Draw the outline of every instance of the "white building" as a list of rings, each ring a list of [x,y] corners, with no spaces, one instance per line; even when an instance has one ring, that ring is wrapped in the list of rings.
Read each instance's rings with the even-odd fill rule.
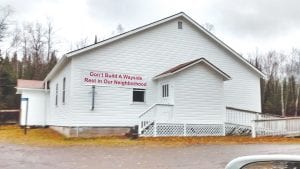
[[[47,125],[69,136],[85,136],[85,134],[118,134],[127,132],[129,128],[139,124],[140,134],[145,136],[186,135],[225,135],[226,109],[233,108],[240,110],[261,112],[260,79],[265,76],[230,47],[206,30],[184,13],[179,13],[174,15],[110,38],[100,42],[68,53],[64,55],[43,81],[43,88],[17,86],[17,91],[23,98],[28,98],[29,105],[28,110],[28,125]],[[26,99],[22,100],[22,115],[25,111]]]

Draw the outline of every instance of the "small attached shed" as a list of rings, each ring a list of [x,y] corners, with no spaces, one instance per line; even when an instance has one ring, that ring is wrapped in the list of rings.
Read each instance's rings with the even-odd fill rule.
[[[20,121],[20,125],[23,126],[27,125],[34,126],[45,126],[46,124],[46,109],[45,111],[46,106],[47,92],[44,88],[44,81],[18,79],[16,88],[17,90],[17,94],[21,94],[21,100]]]

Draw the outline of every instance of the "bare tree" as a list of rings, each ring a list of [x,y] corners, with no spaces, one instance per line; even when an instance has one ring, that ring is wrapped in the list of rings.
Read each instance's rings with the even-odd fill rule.
[[[47,52],[47,61],[51,60],[50,59],[51,53],[54,52],[53,49],[53,40],[54,32],[52,24],[50,20],[48,20],[46,31],[46,36]]]
[[[16,26],[13,31],[12,31],[10,35],[11,35],[11,39],[10,48],[11,46],[13,48],[17,51],[22,41],[22,32],[18,26]]]
[[[85,38],[81,38],[79,41],[75,42],[75,48],[74,48],[72,43],[70,47],[71,52],[72,50],[76,50],[87,46],[88,44],[88,37],[83,37]]]
[[[8,28],[8,19],[12,11],[10,7],[8,6],[4,7],[0,7],[0,42],[2,41],[5,36],[6,32]]]
[[[34,24],[36,25],[28,25],[27,28],[29,30],[27,30],[31,38],[30,39],[30,43],[32,52],[34,59],[37,59],[37,57],[41,57],[43,59],[44,46],[46,42],[44,38],[45,37],[45,33],[44,33],[42,25],[39,23]]]

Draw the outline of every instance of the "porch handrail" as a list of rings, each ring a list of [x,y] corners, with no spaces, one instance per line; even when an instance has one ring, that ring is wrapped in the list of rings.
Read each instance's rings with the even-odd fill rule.
[[[290,136],[294,134],[299,135],[300,135],[300,117],[290,117],[286,118],[266,119],[257,120],[253,120],[252,123],[252,137],[260,136],[279,135],[286,136]]]
[[[256,122],[265,121],[274,121],[287,120],[291,120],[300,119],[300,117],[286,117],[284,118],[276,118],[268,119],[264,119],[252,120]]]
[[[283,118],[279,115],[273,114],[260,112],[249,110],[242,109],[238,108],[232,107],[227,106],[226,109],[240,111],[246,113],[251,113],[249,114],[253,113],[251,114],[257,114],[261,116],[266,116],[276,118]]]
[[[262,112],[257,112],[255,111],[242,109],[233,107],[228,107],[227,105],[226,109],[236,110],[237,111],[241,111],[249,113],[258,114],[256,113],[260,113]]]
[[[158,106],[173,106],[173,104],[168,104],[156,103],[152,105],[138,116],[140,118],[146,114],[155,107]]]

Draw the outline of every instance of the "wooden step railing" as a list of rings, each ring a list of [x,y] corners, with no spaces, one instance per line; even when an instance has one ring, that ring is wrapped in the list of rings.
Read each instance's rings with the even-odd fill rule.
[[[152,105],[138,116],[139,120],[140,120],[139,127],[139,134],[141,134],[143,130],[144,130],[154,123],[156,119],[156,117],[158,110],[157,110],[159,106],[174,106],[170,104],[166,104],[156,103]]]

